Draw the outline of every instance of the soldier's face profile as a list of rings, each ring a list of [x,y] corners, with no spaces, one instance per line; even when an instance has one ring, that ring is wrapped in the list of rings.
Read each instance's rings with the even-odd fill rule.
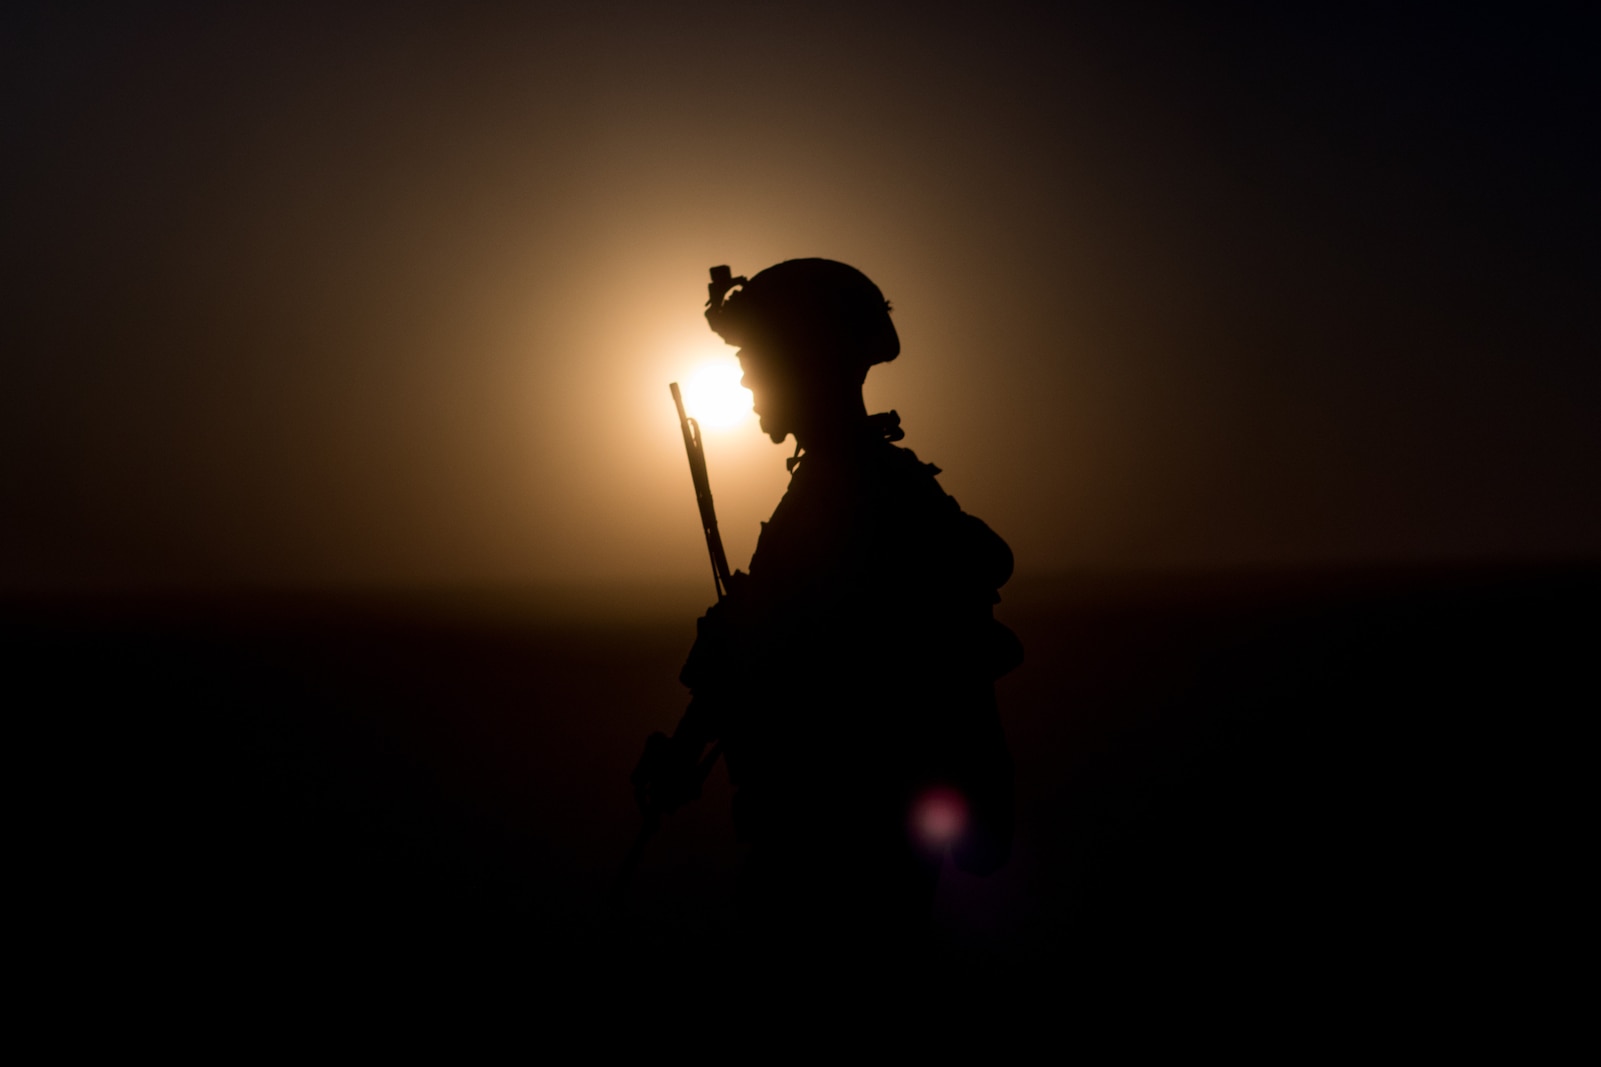
[[[784,387],[775,361],[765,357],[747,345],[737,353],[742,371],[741,385],[752,393],[753,400],[752,409],[758,416],[761,429],[776,441],[780,441],[793,429],[784,406],[790,392]]]
[[[836,412],[847,409],[853,396],[857,407],[861,404],[861,379],[835,370],[826,358],[813,358],[816,354],[782,348],[746,345],[736,353],[742,370],[741,385],[752,393],[752,409],[758,416],[761,429],[775,443],[782,443],[790,433],[803,442],[807,433],[825,425]]]

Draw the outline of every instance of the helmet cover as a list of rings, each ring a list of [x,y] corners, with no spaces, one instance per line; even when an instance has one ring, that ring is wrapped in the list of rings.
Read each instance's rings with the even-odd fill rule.
[[[900,349],[898,335],[890,318],[890,306],[876,285],[857,269],[830,259],[813,258],[784,261],[759,273],[748,281],[727,278],[726,268],[713,269],[714,281],[706,314],[710,327],[729,344],[811,361],[831,359],[864,373],[868,367],[895,359]],[[738,287],[724,298],[730,286]]]

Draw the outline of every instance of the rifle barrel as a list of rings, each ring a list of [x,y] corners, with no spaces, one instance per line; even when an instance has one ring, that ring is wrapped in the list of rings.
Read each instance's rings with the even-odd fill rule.
[[[720,536],[706,467],[703,442],[698,422],[687,414],[678,382],[671,382],[670,389],[679,416],[703,531],[708,547],[718,599],[723,600],[730,585],[730,573]]]

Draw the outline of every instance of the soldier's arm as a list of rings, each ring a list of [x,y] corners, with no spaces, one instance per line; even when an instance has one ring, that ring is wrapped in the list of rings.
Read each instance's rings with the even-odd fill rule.
[[[680,674],[680,680],[694,695],[671,735],[659,732],[651,735],[631,779],[638,802],[643,809],[669,812],[699,796],[701,783],[715,758],[709,751],[723,736],[728,693],[736,687],[741,662],[736,623],[737,606],[732,595],[715,605],[697,622],[697,639]]]
[[[671,736],[674,743],[693,749],[698,753],[708,745],[715,743],[722,735],[722,724],[716,700],[703,697],[693,697]]]

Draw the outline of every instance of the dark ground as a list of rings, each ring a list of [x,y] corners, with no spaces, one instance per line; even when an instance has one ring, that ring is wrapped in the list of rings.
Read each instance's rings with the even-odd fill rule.
[[[670,727],[684,703],[675,676],[693,635],[698,591],[657,601],[633,616],[546,595],[11,598],[2,605],[22,835],[13,876],[29,890],[25,922],[46,938],[45,966],[62,974],[137,975],[154,961],[226,988],[568,975],[574,980],[669,985],[700,959],[716,971],[738,864],[721,769],[700,804],[673,817],[648,852],[619,914],[602,900],[638,824],[625,779],[649,730]],[[1019,768],[1019,837],[1011,866],[984,881],[948,870],[940,890],[932,972],[1049,985],[1186,974],[1223,996],[1231,989],[1351,990],[1403,999],[1514,957],[1563,888],[1563,854],[1581,850],[1577,724],[1596,710],[1597,567],[1552,567],[1169,578],[1015,580],[998,612],[1024,639],[1027,663],[1001,683],[1002,711]]]

